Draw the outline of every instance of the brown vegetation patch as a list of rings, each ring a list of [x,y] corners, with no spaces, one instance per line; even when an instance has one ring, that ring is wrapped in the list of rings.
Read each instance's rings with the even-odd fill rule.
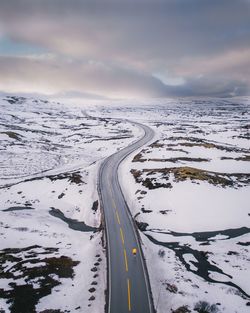
[[[133,162],[144,162],[148,159],[143,158],[142,156],[142,152],[141,152],[136,155],[134,157],[132,161]]]
[[[177,310],[172,310],[172,313],[187,313],[191,312],[188,307],[187,305],[183,306],[182,306],[176,309]]]
[[[171,183],[163,183],[157,182],[157,178],[152,178],[146,177],[148,178],[143,179],[142,174],[143,172],[139,170],[132,169],[131,172],[133,175],[137,183],[140,183],[147,188],[151,190],[154,189],[161,188],[159,187],[168,188],[172,188],[172,187]],[[147,170],[142,170],[145,171]]]
[[[209,142],[204,139],[197,138],[193,137],[169,137],[164,140],[179,141],[184,141],[177,144],[178,145],[186,147],[195,147],[193,146],[203,147],[209,149],[213,148],[224,151],[231,152],[248,152],[247,149],[244,149],[233,146],[229,146],[218,144],[213,142]]]
[[[48,178],[52,181],[61,180],[63,179],[67,179],[71,182],[69,183],[74,183],[80,185],[80,184],[84,184],[84,180],[83,182],[82,177],[80,173],[81,172],[66,172],[68,173],[63,173],[56,175],[50,175],[46,176]]]
[[[211,159],[201,158],[195,158],[181,157],[177,157],[175,158],[158,159],[156,158],[148,159],[148,161],[159,162],[170,162],[174,163],[181,162],[209,162],[210,160]]]
[[[189,152],[183,149],[173,148],[169,148],[166,150],[170,151],[179,152],[187,154],[189,154]]]
[[[196,147],[194,146],[203,147],[209,149],[213,148],[224,151],[231,152],[243,152],[247,153],[250,152],[246,149],[239,148],[234,146],[222,145],[214,142],[210,142],[204,139],[193,137],[173,136],[172,137],[168,137],[164,139],[162,139],[162,143],[158,140],[150,145],[150,147],[155,148],[172,147],[182,146],[185,147]],[[164,144],[164,141],[180,141],[182,142],[174,143],[168,143]]]
[[[220,173],[189,167],[182,167],[178,168],[173,168],[169,170],[174,174],[175,180],[176,182],[183,181],[189,179],[192,181],[206,181],[211,184],[213,185],[225,187],[240,187],[244,185],[246,185],[250,183],[250,174],[238,173],[226,174],[228,173]]]
[[[172,293],[177,293],[178,289],[176,285],[174,284],[166,283],[166,290],[167,290]]]
[[[147,158],[149,159],[143,158],[143,151],[142,151],[136,155],[133,159],[132,162],[143,162],[147,161],[158,162],[169,162],[173,163],[182,162],[209,162],[210,160],[211,159],[203,158],[194,158],[184,157],[166,158]],[[176,150],[178,150],[177,148]]]
[[[174,151],[188,154],[190,152],[183,150],[185,149],[178,148],[179,146],[186,147],[202,147],[208,149],[212,149],[212,148],[228,152],[247,153],[243,156],[235,158],[231,157],[221,157],[221,160],[250,161],[249,150],[233,146],[223,145],[216,143],[207,141],[203,139],[192,137],[187,138],[178,136],[180,137],[169,137],[161,140],[163,141],[157,140],[148,147],[155,148],[161,148],[165,147],[169,151]],[[147,161],[158,162],[170,162],[174,163],[181,162],[209,162],[211,159],[203,158],[191,158],[185,157],[163,158],[145,158],[145,153],[150,152],[146,149],[142,149],[133,159],[132,162],[143,162]],[[173,142],[171,143],[164,143],[165,140]],[[181,142],[175,142],[179,140]]]
[[[154,142],[150,145],[150,147],[155,148],[163,148],[164,146],[164,144],[163,143],[159,143],[159,140],[158,140]]]
[[[1,134],[4,134],[8,136],[9,138],[14,139],[19,141],[21,140],[20,136],[21,138],[21,135],[16,133],[17,132],[9,131],[3,131],[5,132],[1,132]]]
[[[250,155],[244,155],[244,156],[236,158],[230,157],[221,157],[221,160],[228,160],[243,161],[250,161]]]
[[[7,300],[6,301],[10,306],[9,308],[11,313],[19,313],[36,312],[35,307],[39,300],[43,297],[49,295],[54,287],[61,284],[59,278],[74,278],[74,272],[73,268],[79,263],[66,256],[53,256],[58,252],[58,248],[45,248],[37,245],[24,248],[13,248],[5,249],[0,251],[0,279],[9,279],[10,281],[6,289],[0,287],[0,297]],[[20,279],[25,281],[25,283],[19,283]],[[44,255],[48,255],[45,258]]]
[[[250,184],[250,174],[240,173],[230,173],[232,174],[225,173],[221,173],[209,171],[204,170],[185,166],[187,167],[174,167],[170,168],[150,169],[137,170],[133,169],[131,171],[137,183],[141,183],[141,184],[149,189],[153,189],[161,187],[166,188],[172,188],[172,184],[169,182],[170,176],[173,176],[173,182],[179,182],[189,180],[197,183],[201,181],[205,181],[211,184],[216,186],[227,187],[233,187],[235,188],[245,186]],[[167,182],[161,183],[156,180],[159,179],[163,179]],[[146,174],[147,178],[142,174]]]

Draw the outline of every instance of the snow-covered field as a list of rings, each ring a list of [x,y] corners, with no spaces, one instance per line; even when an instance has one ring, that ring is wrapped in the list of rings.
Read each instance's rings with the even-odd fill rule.
[[[1,111],[0,122],[0,196],[1,200],[0,221],[0,312],[14,312],[19,313],[52,311],[48,312],[104,312],[106,281],[106,259],[102,241],[101,220],[97,190],[97,175],[99,165],[103,158],[126,146],[141,134],[139,130],[130,123],[89,116],[83,107],[51,103],[45,100],[27,99],[20,97],[2,96],[0,100]]]
[[[101,216],[97,191],[97,174],[100,163],[105,157],[126,146],[140,136],[141,132],[129,122],[115,118],[135,120],[154,128],[155,138],[146,146],[136,152],[123,162],[119,174],[124,193],[135,221],[139,227],[157,313],[213,312],[236,313],[249,313],[250,299],[250,258],[249,254],[250,234],[250,144],[249,99],[244,98],[221,100],[216,99],[168,100],[157,100],[140,103],[136,102],[97,106],[66,105],[35,99],[1,96],[0,137],[0,195],[1,199],[0,220],[0,312],[26,313],[32,311],[41,313],[82,312],[104,312],[106,280],[106,257],[102,243]]]
[[[250,238],[250,123],[249,99],[221,100],[196,100],[171,101],[158,105],[156,109],[151,106],[123,108],[123,116],[140,120],[155,129],[154,141],[127,159],[120,170],[120,179],[123,186],[123,190],[136,222],[139,227],[151,283],[155,306],[158,312],[211,312],[242,313],[249,312],[250,300],[250,256],[249,252]]]

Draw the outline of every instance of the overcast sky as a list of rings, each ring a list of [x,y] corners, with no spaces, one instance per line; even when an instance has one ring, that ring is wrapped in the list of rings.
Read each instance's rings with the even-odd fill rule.
[[[185,96],[229,96],[250,94],[250,0],[103,0],[0,0],[0,91],[8,92],[37,93],[48,95],[56,94],[68,97],[127,98]]]

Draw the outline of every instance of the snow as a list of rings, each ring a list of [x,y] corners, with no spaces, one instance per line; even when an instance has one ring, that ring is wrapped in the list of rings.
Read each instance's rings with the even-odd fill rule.
[[[185,305],[192,313],[199,300],[216,306],[218,312],[233,313],[247,313],[250,293],[248,278],[250,271],[249,246],[250,211],[249,202],[250,187],[247,180],[239,183],[235,173],[250,174],[249,155],[249,98],[221,99],[159,99],[127,102],[101,103],[97,106],[55,103],[37,99],[0,96],[1,115],[0,120],[0,193],[1,199],[0,222],[0,250],[19,248],[17,252],[10,251],[9,255],[26,260],[22,269],[13,267],[21,262],[9,259],[4,262],[4,272],[8,269],[20,277],[15,281],[17,285],[27,284],[22,274],[23,267],[33,269],[44,266],[44,258],[65,256],[80,262],[73,267],[74,277],[64,278],[52,273],[50,277],[60,282],[46,297],[42,297],[36,305],[36,312],[51,309],[74,312],[104,312],[107,267],[105,250],[102,245],[103,233],[99,230],[101,215],[99,204],[96,212],[92,209],[94,201],[98,200],[97,187],[98,168],[105,158],[133,142],[142,135],[142,131],[127,120],[140,122],[152,127],[155,132],[155,138],[143,148],[136,151],[123,162],[119,170],[119,177],[126,200],[136,221],[148,224],[145,231],[140,232],[143,250],[146,260],[155,307],[158,313],[171,312]],[[177,180],[173,173],[162,175],[157,169],[180,168],[189,167],[222,177],[231,177],[232,185],[213,184],[207,180],[191,179]],[[150,189],[135,181],[130,169],[141,171],[154,169],[155,173],[149,176],[143,171],[141,179],[154,178],[157,183],[165,184],[167,175],[172,188],[165,187]],[[96,231],[78,231],[69,227],[72,220],[94,227]],[[2,277],[0,281],[0,289],[11,290],[12,279]],[[0,309],[10,313],[10,306],[5,299],[0,298]],[[61,212],[64,220],[51,215],[52,208]],[[138,152],[142,153],[143,162],[131,162]],[[32,280],[33,287],[38,288],[40,283],[38,276]],[[29,251],[23,249],[33,246],[31,252],[33,263],[28,261]],[[3,210],[18,206],[21,210]],[[92,287],[97,288],[94,293],[87,291]],[[208,159],[201,163],[197,158]],[[97,262],[96,272],[91,271]],[[159,145],[150,145],[157,140]],[[95,300],[89,300],[93,294]],[[56,250],[45,250],[50,247]]]
[[[98,199],[97,188],[97,179],[98,169],[103,159],[134,141],[141,135],[141,130],[126,121],[100,118],[101,112],[94,117],[89,115],[84,107],[47,102],[42,100],[22,98],[14,99],[14,103],[10,103],[13,97],[0,97],[1,114],[0,121],[0,146],[1,150],[0,183],[1,208],[0,213],[0,231],[1,237],[0,250],[8,254],[4,249],[20,249],[20,252],[14,252],[10,255],[25,261],[20,270],[13,269],[13,275],[24,276],[14,282],[18,285],[26,284],[24,268],[35,269],[44,265],[44,252],[46,257],[58,257],[65,256],[80,263],[73,267],[74,278],[61,278],[57,275],[49,275],[61,284],[51,289],[51,294],[39,299],[36,308],[37,313],[46,309],[51,309],[74,312],[104,312],[106,283],[106,257],[102,242],[103,233],[99,230],[101,218],[100,208],[98,204],[96,211],[92,210],[93,204]],[[90,231],[78,231],[69,227],[65,221],[50,214],[52,208],[59,210],[68,219],[83,222],[88,226],[96,228],[96,232]],[[4,290],[11,290],[10,284],[13,278],[6,279],[1,277],[0,283]],[[0,298],[0,309],[10,313],[10,306],[5,298]],[[3,263],[5,272],[9,266],[21,266],[20,262],[16,260],[12,262]],[[38,277],[29,281],[35,289],[40,286],[38,271]],[[33,264],[27,261],[29,256],[24,250],[30,248]],[[93,294],[87,291],[92,287],[97,288]],[[2,211],[17,206],[19,210]],[[97,262],[97,272],[91,271]],[[47,253],[46,248],[57,249]],[[91,296],[95,296],[93,300],[89,300]]]
[[[250,155],[249,134],[249,102],[240,101],[233,104],[228,100],[186,100],[182,101],[177,99],[163,104],[159,104],[156,110],[153,105],[122,108],[124,116],[138,120],[154,129],[156,146],[148,144],[125,160],[120,168],[119,177],[126,200],[136,221],[147,223],[146,231],[140,232],[155,305],[157,312],[171,312],[185,305],[192,313],[198,301],[204,301],[216,306],[218,312],[237,313],[248,312],[248,307],[250,291],[249,286],[250,262],[249,255],[250,229],[249,183],[235,185],[238,181],[234,173],[250,174],[249,161],[238,160]],[[177,181],[171,173],[167,181],[172,184],[172,188],[165,187],[150,189],[135,180],[130,169],[142,171],[140,178],[144,180],[148,178],[155,179],[154,183],[166,184],[166,177],[156,169],[189,167],[209,171],[220,177],[230,177],[235,184],[230,186],[217,185],[205,180],[194,180],[186,179]],[[208,265],[214,270],[208,270],[208,278],[201,273]],[[142,162],[135,162],[134,157],[137,153],[141,153]],[[205,158],[207,162],[194,162],[193,158]],[[154,169],[154,174],[148,176],[146,170]],[[150,240],[149,236],[156,240],[158,244]],[[176,158],[175,163],[170,159]],[[178,158],[191,158],[185,160]]]

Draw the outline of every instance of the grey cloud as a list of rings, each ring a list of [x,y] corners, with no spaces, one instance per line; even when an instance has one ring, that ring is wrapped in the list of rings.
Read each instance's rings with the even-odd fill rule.
[[[106,96],[119,97],[127,96],[130,97],[139,97],[146,96],[151,97],[162,96],[166,96],[165,85],[159,80],[149,75],[126,69],[119,67],[105,65],[100,63],[75,61],[64,59],[41,59],[29,58],[7,57],[0,57],[1,76],[5,78],[0,81],[0,89],[5,90],[23,91],[27,92],[27,90],[42,92],[43,91],[49,94],[74,90],[83,93],[87,92]]]
[[[114,95],[114,94],[156,96],[203,94],[233,94],[233,90],[237,90],[242,93],[246,93],[250,84],[249,73],[246,68],[249,63],[245,59],[250,59],[250,0],[115,0],[111,1],[97,0],[86,1],[82,0],[14,0],[10,1],[0,0],[0,26],[5,34],[15,40],[40,45],[58,57],[57,62],[43,61],[44,65],[18,59],[17,67],[20,71],[21,61],[40,73],[39,85],[46,87],[46,74],[54,77],[52,84],[55,90],[66,88],[74,90],[95,92]],[[183,78],[186,83],[181,86],[167,86],[158,79],[151,77],[157,72],[164,73]],[[63,55],[73,59],[73,65],[59,59]],[[63,79],[58,75],[61,70],[67,77]],[[22,70],[23,76],[28,80],[29,74]],[[92,67],[86,66],[88,60],[93,61]],[[220,77],[221,83],[213,78]],[[230,53],[236,57],[227,58]],[[1,61],[0,66],[5,67]],[[58,66],[62,68],[56,70]]]
[[[249,94],[249,87],[246,83],[227,79],[221,80],[215,77],[211,78],[203,78],[189,79],[184,85],[177,87],[172,87],[170,91],[173,96],[196,96],[217,97],[226,97],[241,96]]]
[[[153,97],[184,96],[225,96],[242,95],[247,92],[247,85],[236,81],[202,78],[188,80],[181,86],[169,86],[164,84],[159,80],[145,73],[144,74],[118,67],[104,65],[99,63],[87,62],[76,62],[63,58],[59,59],[49,58],[40,59],[32,58],[0,57],[1,76],[5,78],[0,81],[0,90],[4,90],[18,92],[33,92],[52,94],[58,94],[65,97],[104,98],[114,97],[112,98]]]
[[[144,0],[89,1],[41,0],[13,0],[11,1],[1,1],[0,15],[6,30],[14,37],[40,43],[59,50],[79,54],[85,54],[111,56],[121,60],[126,58],[145,59],[149,60],[171,58],[193,55],[210,54],[237,46],[245,47],[250,45],[250,28],[249,24],[250,14],[250,8],[249,1],[236,0],[167,0],[163,1],[155,0],[150,1]]]

